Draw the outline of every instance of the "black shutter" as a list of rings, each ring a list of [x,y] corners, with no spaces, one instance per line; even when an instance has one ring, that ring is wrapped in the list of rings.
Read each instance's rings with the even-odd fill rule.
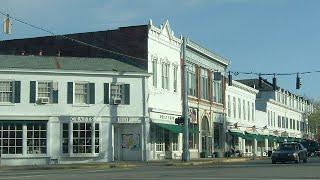
[[[89,104],[95,104],[95,83],[89,83]]]
[[[57,104],[58,102],[58,82],[53,82],[53,87],[52,94],[53,92],[52,96],[53,100],[52,103]]]
[[[73,104],[73,82],[68,82],[67,87],[67,104]]]
[[[124,104],[130,104],[130,84],[124,84]]]
[[[30,81],[30,103],[35,103],[36,101],[36,81]]]
[[[109,83],[104,83],[104,104],[109,104],[109,96],[110,98],[109,93]]]
[[[21,81],[14,81],[14,101],[12,102],[16,103],[20,103],[21,95]]]

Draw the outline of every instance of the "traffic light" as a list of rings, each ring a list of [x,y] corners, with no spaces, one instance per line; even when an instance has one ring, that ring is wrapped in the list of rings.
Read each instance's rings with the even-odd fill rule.
[[[182,117],[179,117],[175,118],[175,124],[184,124],[184,118]]]
[[[274,92],[276,89],[277,91],[277,80],[275,76],[273,78],[273,84],[272,84]]]
[[[232,86],[232,76],[230,71],[229,70],[228,81],[228,85],[231,86]]]
[[[263,78],[262,80],[261,74],[259,74],[259,78],[258,87],[261,88],[262,88],[262,84]]]
[[[296,89],[300,89],[301,87],[301,78],[299,77],[299,73],[297,74],[296,83]]]

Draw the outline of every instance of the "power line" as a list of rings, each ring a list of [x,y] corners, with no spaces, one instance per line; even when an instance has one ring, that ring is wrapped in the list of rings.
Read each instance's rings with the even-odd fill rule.
[[[66,39],[83,45],[86,46],[93,48],[110,53],[117,55],[123,56],[134,59],[141,61],[149,61],[146,59],[140,58],[125,54],[117,52],[100,47],[89,43],[72,38],[65,35],[58,35],[49,30],[46,29],[29,23],[21,19],[11,16],[8,14],[1,11],[0,10],[0,14],[4,16],[8,17],[16,21],[31,27],[45,32],[51,34],[52,36],[65,38]]]

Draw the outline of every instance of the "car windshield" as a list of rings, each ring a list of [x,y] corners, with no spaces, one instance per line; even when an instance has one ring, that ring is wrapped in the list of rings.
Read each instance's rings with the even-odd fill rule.
[[[295,144],[281,144],[278,149],[278,150],[283,151],[294,151],[298,149],[297,145]]]

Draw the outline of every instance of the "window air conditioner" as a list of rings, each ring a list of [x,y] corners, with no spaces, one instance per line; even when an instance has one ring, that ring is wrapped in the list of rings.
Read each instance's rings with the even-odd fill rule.
[[[122,103],[122,100],[120,98],[116,98],[114,99],[113,100],[113,104],[117,105]]]
[[[37,102],[39,103],[37,104],[48,104],[49,102],[49,97],[39,97]]]

